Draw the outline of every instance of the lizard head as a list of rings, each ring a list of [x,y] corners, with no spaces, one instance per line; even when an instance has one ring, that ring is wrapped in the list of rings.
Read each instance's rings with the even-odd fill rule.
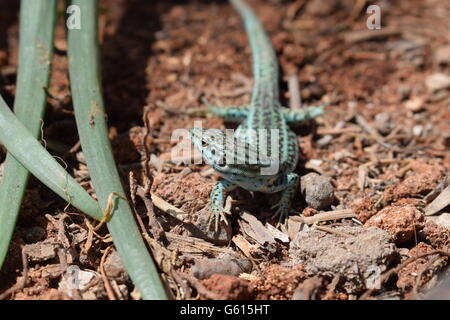
[[[225,162],[226,158],[226,136],[223,130],[216,129],[212,129],[190,128],[189,131],[190,138],[194,146],[201,152],[203,157],[208,164],[218,171],[219,171],[226,166]]]

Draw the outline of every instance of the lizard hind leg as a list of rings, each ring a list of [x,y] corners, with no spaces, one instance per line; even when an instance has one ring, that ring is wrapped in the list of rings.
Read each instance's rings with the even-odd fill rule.
[[[315,118],[321,115],[324,111],[325,105],[321,105],[323,106],[313,106],[295,110],[284,108],[283,109],[284,116],[287,123],[292,126],[300,125],[308,120]]]
[[[247,106],[222,107],[212,105],[209,105],[208,108],[210,113],[213,115],[220,117],[225,121],[228,122],[239,123],[243,121],[247,118],[249,111],[249,107]]]

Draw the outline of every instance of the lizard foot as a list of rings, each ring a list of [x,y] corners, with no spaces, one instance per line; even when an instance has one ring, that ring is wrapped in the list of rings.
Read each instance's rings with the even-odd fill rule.
[[[209,230],[214,223],[214,230],[216,233],[219,229],[219,223],[223,221],[227,226],[229,223],[229,222],[226,216],[226,213],[222,211],[211,211],[208,216],[207,221],[208,225],[207,226]]]
[[[271,207],[271,209],[273,209],[277,208],[277,209],[273,215],[272,214],[271,219],[276,219],[278,216],[278,221],[276,227],[278,228],[282,225],[287,222],[287,218],[289,215],[290,211],[289,206],[287,206],[280,201],[280,202]]]

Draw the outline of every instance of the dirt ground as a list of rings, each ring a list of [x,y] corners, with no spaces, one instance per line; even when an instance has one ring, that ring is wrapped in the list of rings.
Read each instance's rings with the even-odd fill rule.
[[[143,233],[152,238],[155,228],[140,196],[134,194],[135,186],[150,183],[156,214],[165,234],[149,244],[174,299],[420,299],[446,275],[450,241],[449,201],[444,198],[443,207],[432,215],[425,215],[429,204],[447,187],[450,162],[450,3],[436,0],[384,1],[344,0],[317,1],[248,0],[269,33],[281,65],[282,77],[280,84],[283,105],[290,106],[298,84],[303,105],[329,104],[322,116],[295,129],[302,152],[296,172],[303,177],[294,204],[292,215],[280,230],[273,228],[271,207],[278,199],[277,195],[253,194],[240,190],[231,193],[227,206],[231,214],[229,226],[222,226],[219,234],[210,233],[205,223],[210,189],[220,177],[204,164],[175,164],[171,162],[171,151],[178,141],[170,141],[174,129],[188,128],[201,119],[204,128],[233,128],[220,119],[205,115],[203,99],[218,105],[243,105],[249,101],[252,85],[251,54],[240,18],[226,1],[179,1],[103,0],[99,19],[104,93],[113,148],[124,185],[129,186],[129,173],[133,171],[132,196]],[[31,178],[6,262],[0,273],[0,298],[12,299],[140,299],[111,244],[107,228],[94,232],[89,219],[78,213],[64,211],[65,203],[36,180]],[[57,26],[50,92],[44,130],[48,151],[65,159],[74,177],[93,194],[88,172],[78,142],[69,89],[63,9]],[[0,92],[10,106],[14,100],[18,42],[18,0],[0,0]],[[372,3],[381,7],[382,30],[368,30],[366,9]],[[71,276],[75,271],[80,282],[79,290],[70,290]],[[28,257],[23,264],[21,251]],[[0,154],[0,161],[4,161],[4,149]]]

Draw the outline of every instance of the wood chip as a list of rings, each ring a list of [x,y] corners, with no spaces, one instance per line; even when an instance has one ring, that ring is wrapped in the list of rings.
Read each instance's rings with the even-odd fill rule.
[[[446,206],[450,205],[450,184],[441,194],[428,205],[425,209],[425,215],[433,215],[437,213],[441,210],[445,208]]]

